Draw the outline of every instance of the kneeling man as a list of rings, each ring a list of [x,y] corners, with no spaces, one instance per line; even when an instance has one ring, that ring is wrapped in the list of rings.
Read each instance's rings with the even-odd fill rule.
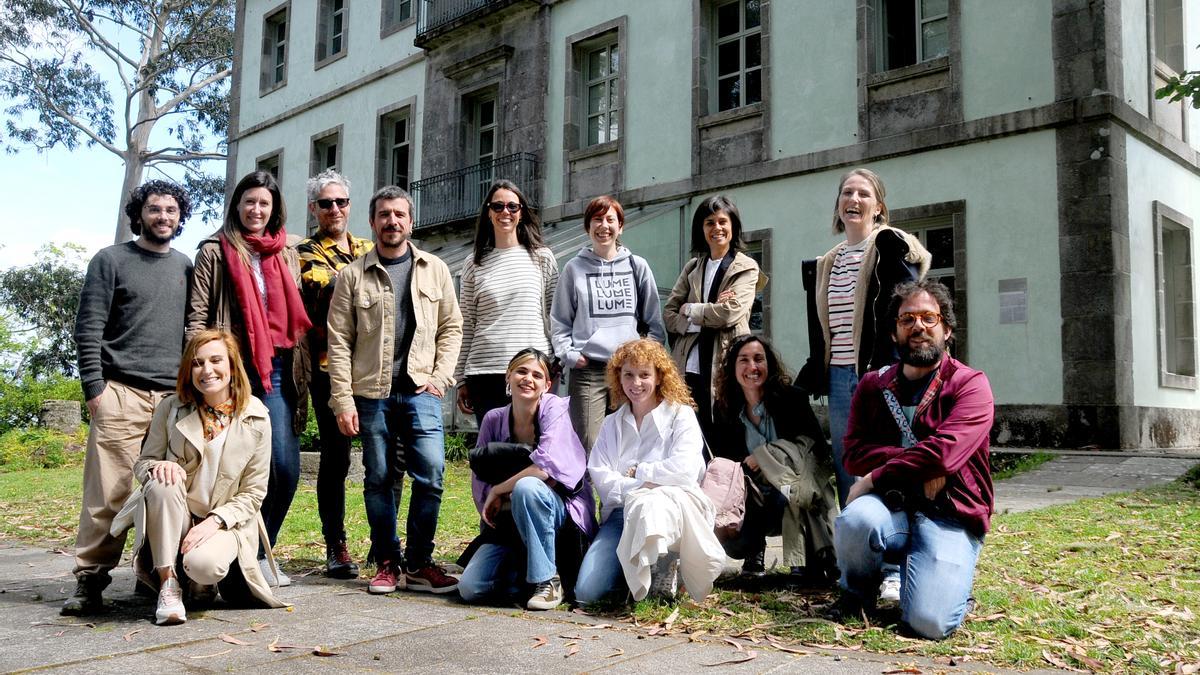
[[[835,546],[846,602],[869,607],[874,603],[884,562],[899,563],[902,571],[900,596],[901,620],[921,637],[943,639],[959,626],[967,611],[975,567],[993,509],[993,490],[989,460],[989,435],[993,421],[993,396],[986,376],[950,356],[945,349],[957,324],[949,291],[937,281],[926,280],[897,286],[889,312],[896,317],[894,335],[901,363],[865,375],[853,395],[843,461],[849,474],[860,477],[848,493],[847,505],[835,523]]]

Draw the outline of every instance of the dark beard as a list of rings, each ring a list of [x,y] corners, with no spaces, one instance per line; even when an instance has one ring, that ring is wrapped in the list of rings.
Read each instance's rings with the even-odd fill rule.
[[[917,367],[926,367],[934,365],[939,362],[944,353],[945,343],[933,342],[914,349],[909,347],[908,343],[902,343],[897,345],[901,363]]]
[[[166,244],[173,240],[179,231],[178,225],[173,231],[171,235],[165,239],[159,236],[152,230],[143,224],[142,229],[141,237],[151,244],[159,245]]]

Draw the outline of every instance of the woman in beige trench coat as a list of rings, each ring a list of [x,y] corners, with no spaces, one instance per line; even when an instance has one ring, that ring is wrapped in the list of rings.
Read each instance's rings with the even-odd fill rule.
[[[230,604],[278,607],[287,606],[276,598],[260,570],[257,554],[266,537],[260,510],[267,487],[271,453],[271,427],[266,406],[252,394],[234,336],[222,330],[205,330],[194,336],[184,349],[175,394],[164,399],[156,409],[134,472],[142,487],[130,499],[114,523],[114,530],[135,525],[134,566],[140,581],[159,588],[156,624],[183,623],[186,619],[184,596],[191,602],[212,601],[218,589]],[[185,586],[177,575],[180,566],[187,581]]]

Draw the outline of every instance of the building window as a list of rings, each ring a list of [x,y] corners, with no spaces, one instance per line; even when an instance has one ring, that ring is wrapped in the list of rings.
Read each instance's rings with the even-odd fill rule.
[[[880,21],[879,35],[882,42],[878,51],[879,60],[877,70],[884,71],[911,65],[947,55],[949,51],[949,0],[883,0],[880,5],[879,17]]]
[[[601,45],[585,48],[584,60],[585,70],[583,99],[586,103],[586,113],[584,146],[588,147],[616,140],[619,136],[620,111],[621,107],[619,80],[619,51],[617,36],[614,32]]]
[[[319,0],[317,27],[316,56],[316,65],[321,65],[343,55],[346,50],[347,28],[347,5],[346,0]]]
[[[746,248],[744,252],[757,263],[761,272],[769,277],[772,273],[771,266],[771,228],[752,231],[743,232],[743,237],[746,242]],[[749,323],[751,333],[770,338],[770,283],[766,287],[756,290],[754,301],[751,308]]]
[[[376,174],[376,189],[385,185],[395,185],[407,190],[410,182],[410,132],[409,127],[410,115],[408,107],[381,115],[379,119],[378,158],[378,168]]]
[[[716,76],[716,108],[718,112],[760,102],[762,98],[762,46],[760,0],[735,0],[714,6],[715,16],[713,21]]]
[[[916,237],[931,255],[931,264],[925,278],[938,281],[947,287],[953,300],[958,324],[950,349],[951,355],[960,360],[967,360],[967,321],[966,254],[965,201],[954,201],[893,210],[890,215],[891,224]]]
[[[260,93],[265,94],[286,84],[287,70],[288,16],[287,5],[264,17],[260,79]]]
[[[1149,58],[1152,83],[1150,95],[1153,121],[1178,138],[1187,140],[1184,100],[1172,102],[1168,99],[1156,99],[1154,91],[1161,88],[1174,78],[1185,72],[1184,28],[1186,19],[1182,0],[1151,0],[1153,16],[1153,52]]]
[[[495,89],[490,89],[467,98],[466,109],[469,115],[468,132],[468,147],[470,163],[478,165],[476,187],[480,203],[496,177],[492,164],[497,157],[500,139],[500,128],[497,113],[497,93]]]
[[[277,180],[280,179],[280,168],[282,161],[282,149],[260,157],[256,160],[255,167],[257,171],[265,171],[273,175]]]
[[[413,0],[382,0],[381,19],[381,32],[386,35],[397,30],[412,19],[412,8]]]
[[[325,169],[333,169],[337,170],[340,164],[340,127],[330,132],[318,135],[312,140],[312,152],[309,175],[316,175]]]
[[[1156,201],[1153,207],[1154,213],[1156,256],[1156,308],[1159,339],[1160,386],[1197,389],[1195,304],[1191,233],[1191,219]]]

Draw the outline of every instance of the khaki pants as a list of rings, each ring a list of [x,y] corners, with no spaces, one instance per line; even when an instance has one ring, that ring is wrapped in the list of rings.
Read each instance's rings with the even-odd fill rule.
[[[109,581],[109,571],[119,563],[126,536],[114,537],[109,533],[112,520],[133,490],[133,466],[140,453],[143,439],[147,431],[156,405],[171,392],[141,390],[110,380],[99,397],[98,408],[92,418],[87,443],[84,468],[82,505],[76,543],[76,564],[73,571],[79,577],[93,575],[102,578],[105,586]]]
[[[191,528],[193,517],[188,509],[186,489],[182,481],[168,486],[152,479],[143,487],[143,495],[146,502],[145,514],[146,520],[145,530],[146,544],[152,555],[155,569],[175,565],[183,538]],[[238,542],[236,534],[232,530],[220,529],[200,546],[193,548],[183,556],[183,567],[188,577],[196,583],[207,586],[215,585],[228,574],[231,563],[238,558]]]
[[[568,385],[569,405],[569,415],[574,429],[589,457],[592,448],[598,438],[599,430],[605,417],[608,413],[608,392],[605,376],[607,364],[602,362],[590,362],[582,368],[571,367]]]

